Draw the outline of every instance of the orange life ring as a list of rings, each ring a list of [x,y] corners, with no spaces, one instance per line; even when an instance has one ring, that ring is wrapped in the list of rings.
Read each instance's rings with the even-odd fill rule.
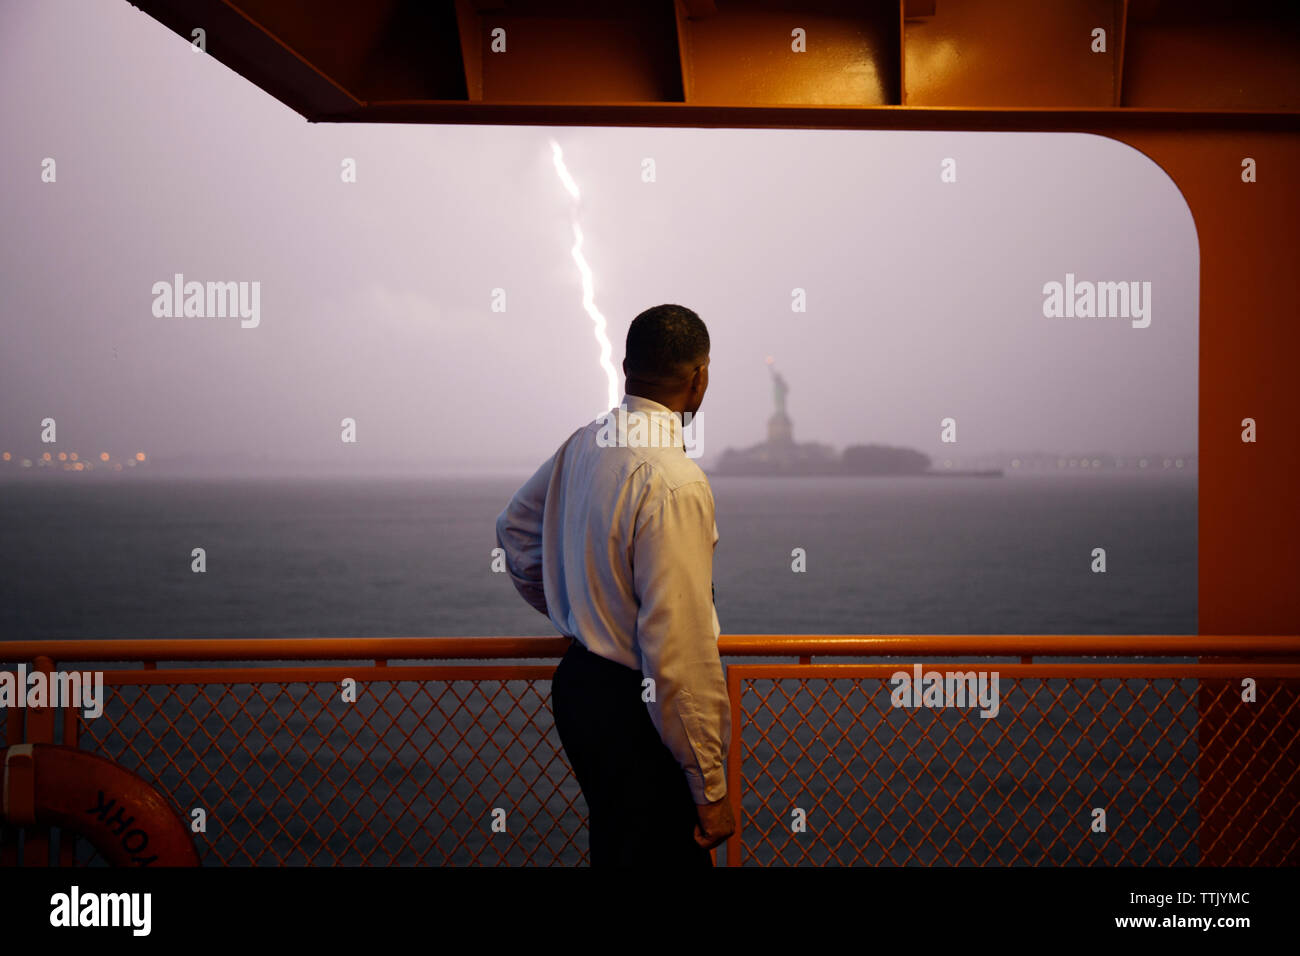
[[[189,831],[162,794],[138,776],[100,756],[71,747],[39,744],[14,744],[0,750],[2,774],[0,817],[15,826],[34,825],[65,827],[86,839],[113,866],[198,866],[200,861]]]

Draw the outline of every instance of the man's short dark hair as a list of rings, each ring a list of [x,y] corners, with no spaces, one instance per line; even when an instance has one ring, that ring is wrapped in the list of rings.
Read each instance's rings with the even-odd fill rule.
[[[685,371],[702,362],[711,349],[707,327],[695,312],[679,305],[664,304],[647,309],[633,319],[629,327],[625,347],[626,372],[629,376],[665,384],[679,381]]]

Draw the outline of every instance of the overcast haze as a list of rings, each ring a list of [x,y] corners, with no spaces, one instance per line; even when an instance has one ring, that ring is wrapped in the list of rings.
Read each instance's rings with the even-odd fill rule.
[[[712,333],[711,385],[703,407],[705,455],[760,441],[773,401],[764,356],[772,355],[787,381],[796,440],[910,445],[938,458],[1027,449],[1135,454],[1196,450],[1199,256],[1189,210],[1167,175],[1133,148],[1088,135],[312,124],[125,2],[0,2],[0,144],[4,347],[0,355],[0,448],[36,458],[42,418],[58,420],[60,449],[289,462],[530,470],[605,403],[607,386],[571,252],[570,200],[556,176],[547,140],[557,138],[583,195],[580,220],[617,367],[628,322],[647,306],[673,301],[697,310]],[[1044,319],[1042,286],[1070,272],[1080,280],[1152,282],[1152,325],[1136,330],[1126,318]],[[151,288],[179,272],[188,280],[261,282],[260,327],[244,330],[237,319],[155,318]],[[940,444],[939,421],[957,418],[959,446]],[[358,445],[340,442],[341,418],[358,420]],[[939,162],[956,158],[958,182],[940,183]],[[358,183],[340,181],[343,158],[356,158]],[[56,159],[57,183],[40,182],[44,157]],[[808,312],[791,312],[793,288],[806,289]],[[492,289],[506,290],[507,312],[492,312]],[[644,157],[655,159],[657,182],[641,181]]]

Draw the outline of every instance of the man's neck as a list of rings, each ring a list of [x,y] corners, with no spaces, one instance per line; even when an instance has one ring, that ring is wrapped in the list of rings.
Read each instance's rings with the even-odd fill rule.
[[[685,410],[685,396],[679,392],[664,392],[656,389],[652,386],[630,381],[625,390],[627,395],[634,396],[654,401],[679,414],[683,414]]]

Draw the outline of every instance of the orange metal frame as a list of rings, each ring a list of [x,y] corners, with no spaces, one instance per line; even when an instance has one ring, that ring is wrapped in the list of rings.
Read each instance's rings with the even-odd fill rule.
[[[792,657],[798,662],[728,664],[733,726],[728,778],[740,828],[725,847],[726,864],[757,863],[1293,863],[1300,857],[1300,636],[1011,635],[727,635],[719,642],[724,658]],[[115,705],[90,724],[74,709],[13,709],[0,724],[0,743],[63,741],[117,760],[167,793],[179,809],[204,804],[222,831],[207,843],[206,861],[223,864],[574,862],[584,859],[580,797],[551,726],[548,679],[567,638],[467,638],[0,642],[0,659],[48,671],[128,664],[102,670]],[[985,722],[972,712],[924,710],[890,714],[888,678],[915,662],[927,671],[996,671],[1004,683],[1002,717]],[[24,829],[22,862],[40,866],[50,858],[47,832]],[[348,677],[365,689],[360,710],[335,709],[338,683]],[[484,836],[493,801],[510,805],[507,832]],[[812,657],[891,658],[904,663],[812,663]],[[80,862],[73,841],[62,833],[57,860],[65,866]],[[1105,834],[1091,831],[1089,811],[1100,804],[1112,822]],[[1238,682],[1247,676],[1258,682],[1257,703],[1241,704]],[[17,840],[0,841],[0,866],[18,863]],[[806,813],[807,830],[794,833],[788,822],[796,804]],[[1035,657],[1096,659],[1034,661]]]
[[[997,671],[1000,679],[1001,719],[986,723],[969,710],[946,722],[932,710],[909,710],[891,725],[887,707],[853,706],[852,700],[889,701],[891,675],[911,669],[897,664],[730,665],[727,672],[735,727],[729,765],[729,791],[748,801],[728,849],[727,864],[760,863],[1123,864],[1202,863],[1258,865],[1300,863],[1300,781],[1297,774],[1300,663],[1244,658],[1232,663],[1017,663],[925,659],[925,672]],[[1231,706],[1238,679],[1250,676],[1264,688],[1242,735],[1230,723],[1208,724],[1198,712]],[[1100,805],[1111,819],[1105,835],[1092,832],[1090,810]],[[814,730],[812,744],[799,743],[799,729],[781,718],[786,712]],[[794,833],[788,815],[797,806],[805,812],[807,835]],[[845,779],[867,807],[855,809],[839,785]],[[914,813],[907,805],[927,776],[929,785]],[[1228,765],[1214,756],[1225,749],[1240,758]],[[868,831],[867,839],[849,839],[858,826]],[[901,779],[903,792],[888,786],[889,779]],[[1188,782],[1198,785],[1194,797],[1183,789]],[[1195,734],[1184,724],[1195,718]]]

